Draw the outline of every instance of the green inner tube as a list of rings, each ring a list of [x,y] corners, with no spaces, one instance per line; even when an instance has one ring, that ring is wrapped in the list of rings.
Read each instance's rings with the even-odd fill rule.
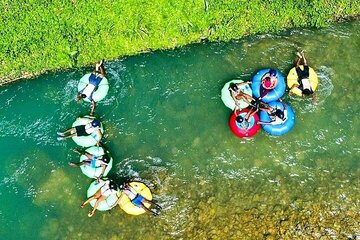
[[[106,198],[105,200],[100,202],[98,206],[97,210],[102,211],[106,211],[111,209],[115,206],[117,201],[120,196],[120,190],[116,191],[118,192],[113,193]],[[88,198],[94,195],[105,183],[106,182],[97,183],[95,179],[90,185],[87,191],[87,196]],[[95,198],[94,200],[90,201],[90,205],[93,207],[94,207],[96,200]]]
[[[100,100],[104,99],[107,94],[109,89],[109,85],[108,81],[106,77],[105,78],[104,76],[99,85],[95,90],[93,93],[92,98],[95,102],[102,101]],[[78,86],[78,92],[79,92],[85,88],[89,83],[89,78],[91,74],[92,73],[87,73],[89,74],[85,74],[80,80]],[[89,99],[85,98],[84,101],[90,102]]]
[[[102,171],[102,167],[98,167],[94,168],[88,165],[81,165],[80,168],[83,174],[90,178],[98,178],[100,175]],[[93,146],[85,150],[87,152],[96,156],[103,156],[105,153],[103,147]],[[113,162],[113,158],[111,156],[110,161],[105,169],[103,176],[105,176],[108,174],[112,167]],[[85,155],[81,155],[80,158],[80,162],[81,162],[88,159]]]
[[[230,81],[225,84],[221,91],[221,98],[223,102],[226,106],[232,110],[234,110],[236,105],[232,97],[231,96],[230,91],[228,90],[230,83],[235,83],[235,84],[244,82],[243,80],[235,79]],[[248,84],[245,85],[240,87],[240,90],[245,93],[251,96],[252,96],[252,91],[250,86]],[[238,101],[242,109],[245,108],[249,105],[248,103],[241,99]]]
[[[96,145],[99,139],[99,137],[96,132],[93,132],[93,133],[87,136],[76,136],[72,137],[72,138],[77,145],[84,147],[88,147]],[[87,115],[85,115],[84,118],[89,118],[85,120],[80,118],[76,119],[74,123],[73,122],[72,127],[83,125],[85,125],[95,119],[95,117]],[[104,131],[102,123],[100,123],[100,130],[102,134]]]

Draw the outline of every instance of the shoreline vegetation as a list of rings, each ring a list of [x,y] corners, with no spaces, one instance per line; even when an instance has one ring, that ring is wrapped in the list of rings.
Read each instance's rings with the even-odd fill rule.
[[[0,3],[2,25],[0,27],[1,40],[0,63],[0,86],[13,81],[25,78],[30,78],[46,72],[88,66],[103,58],[109,60],[155,50],[172,49],[193,43],[204,41],[227,41],[261,33],[275,33],[286,29],[304,27],[325,27],[333,22],[359,19],[360,7],[360,2],[349,0],[266,0],[224,0],[220,1],[204,0],[191,1],[185,0],[159,0],[155,1],[133,0],[102,0],[61,0],[57,1],[41,0],[5,0]]]

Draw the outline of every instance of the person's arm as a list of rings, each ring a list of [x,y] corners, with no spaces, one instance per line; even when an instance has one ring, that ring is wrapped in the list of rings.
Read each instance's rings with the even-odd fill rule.
[[[315,104],[317,103],[317,97],[316,92],[313,92],[312,97],[312,103]]]
[[[100,127],[99,129],[98,127],[97,132],[99,138],[96,144],[99,148],[100,145],[100,142],[102,138],[102,134],[100,130]]]
[[[234,94],[233,90],[229,89],[230,93],[231,96],[234,101],[235,105],[234,111],[238,110],[241,111],[242,110],[239,103],[238,102],[238,101],[234,95],[235,93]]]

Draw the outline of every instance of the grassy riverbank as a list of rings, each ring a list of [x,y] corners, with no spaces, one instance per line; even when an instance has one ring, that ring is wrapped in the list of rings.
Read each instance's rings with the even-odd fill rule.
[[[0,35],[1,33],[0,50],[0,84],[22,77],[31,76],[45,71],[76,67],[91,64],[101,58],[110,59],[157,49],[169,49],[207,39],[211,41],[236,39],[251,34],[280,31],[286,28],[301,27],[323,27],[331,22],[351,16],[356,16],[360,11],[360,2],[349,0],[286,0],[254,0],[250,1],[242,0],[224,0],[220,1],[204,0],[189,1],[185,0],[153,0],[149,1],[139,0],[105,0],[101,1],[97,0],[60,0],[56,1],[42,0],[5,0],[0,3],[1,16]]]

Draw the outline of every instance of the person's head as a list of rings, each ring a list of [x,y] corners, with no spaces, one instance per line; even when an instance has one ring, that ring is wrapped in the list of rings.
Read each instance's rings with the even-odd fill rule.
[[[100,121],[96,119],[95,119],[91,122],[91,126],[94,127],[99,127],[100,125]]]
[[[117,190],[118,188],[117,184],[113,181],[111,179],[109,183],[109,188],[113,190]]]
[[[78,93],[77,98],[78,102],[79,101],[87,97],[86,95],[82,93]]]
[[[284,112],[282,110],[278,109],[277,109],[275,113],[276,116],[283,120],[284,120],[285,116],[284,117]]]
[[[262,82],[263,87],[268,88],[270,88],[272,86],[272,82],[270,77],[268,76],[264,78]]]
[[[270,76],[271,76],[275,77],[277,73],[276,70],[272,69],[270,69],[269,72]]]
[[[313,92],[309,89],[305,89],[301,92],[305,95],[308,96],[312,94]]]
[[[245,120],[244,119],[241,115],[238,115],[236,118],[236,122],[241,123]]]
[[[102,158],[102,161],[106,163],[109,163],[110,162],[110,158],[111,158],[108,153],[105,153]]]
[[[239,90],[237,85],[234,83],[230,83],[229,88],[234,91],[237,92]]]

